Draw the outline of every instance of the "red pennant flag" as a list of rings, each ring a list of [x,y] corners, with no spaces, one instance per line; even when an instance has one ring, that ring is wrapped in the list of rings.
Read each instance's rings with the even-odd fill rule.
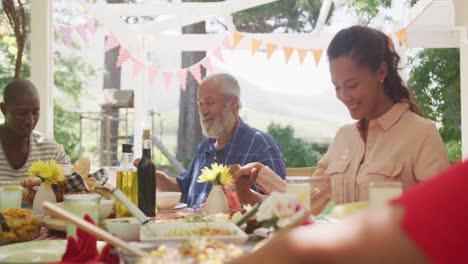
[[[173,76],[173,72],[164,72],[162,73],[163,75],[166,91],[168,92],[170,88],[172,81]]]
[[[85,25],[83,24],[81,24],[75,27],[76,32],[80,35],[81,39],[87,44],[88,43],[87,34],[86,36]]]
[[[144,68],[145,66],[141,61],[137,59],[133,59],[132,77],[132,79],[135,79],[138,75]]]
[[[105,50],[106,52],[120,45],[120,43],[114,35],[113,33],[110,33],[107,38],[105,45]]]
[[[230,49],[232,50],[234,48],[232,43],[229,37],[230,36],[225,36],[225,38],[224,38],[222,43],[223,47],[228,48],[226,49]]]
[[[148,71],[148,77],[150,85],[152,85],[155,79],[159,73],[159,69],[158,69],[153,66],[149,66]]]
[[[223,54],[222,53],[221,48],[217,47],[219,48],[217,48],[214,50],[213,50],[212,54],[219,60],[222,62],[224,62]]]
[[[182,69],[176,72],[179,82],[183,91],[187,90],[186,89],[187,81],[187,73],[188,73],[187,69]]]
[[[131,55],[129,51],[125,48],[121,46],[120,45],[119,53],[116,64],[117,69],[119,67],[131,57]]]
[[[72,31],[71,27],[65,26],[59,26],[59,29],[62,34],[63,38],[65,44],[70,47],[71,45],[72,40],[72,36],[71,35]]]
[[[201,83],[201,75],[200,64],[194,64],[196,65],[192,65],[189,69],[190,72],[195,79],[198,83]]]
[[[206,69],[207,73],[209,73],[213,72],[213,67],[211,61],[212,60],[208,57],[206,57],[201,61],[201,65]]]
[[[95,34],[96,30],[95,23],[95,19],[93,18],[89,18],[86,22],[87,29],[91,32],[89,33]]]

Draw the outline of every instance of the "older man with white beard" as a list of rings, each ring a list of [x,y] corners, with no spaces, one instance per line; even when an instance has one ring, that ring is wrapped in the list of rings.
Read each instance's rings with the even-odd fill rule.
[[[202,168],[211,166],[214,162],[226,165],[238,164],[243,165],[253,162],[259,162],[271,168],[278,175],[283,178],[287,175],[284,160],[278,143],[269,135],[249,126],[239,117],[240,101],[240,88],[236,79],[231,75],[222,73],[210,75],[204,79],[200,85],[197,97],[200,120],[204,135],[209,137],[198,145],[195,155],[188,169],[175,179],[168,176],[159,170],[156,174],[158,183],[158,190],[165,191],[181,191],[185,200],[189,207],[198,207],[204,203],[212,187],[212,183],[198,183],[197,180]],[[258,191],[254,183],[252,191]]]

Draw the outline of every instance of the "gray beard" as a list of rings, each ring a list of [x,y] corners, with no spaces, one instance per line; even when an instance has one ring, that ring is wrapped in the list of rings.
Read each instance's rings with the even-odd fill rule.
[[[207,137],[216,139],[228,133],[232,129],[235,124],[236,118],[234,114],[229,107],[227,107],[223,110],[222,115],[215,117],[215,119],[213,125],[209,130],[207,129],[202,121],[202,116],[200,119],[202,130],[203,135]]]

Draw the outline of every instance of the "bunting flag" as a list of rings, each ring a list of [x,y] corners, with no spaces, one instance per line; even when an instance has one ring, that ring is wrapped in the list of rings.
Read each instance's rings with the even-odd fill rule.
[[[131,57],[131,55],[129,51],[125,48],[121,46],[120,47],[118,57],[116,62],[116,66],[117,68],[119,67]]]
[[[276,49],[277,47],[277,45],[271,43],[267,43],[266,47],[267,53],[267,59],[270,59],[271,56]]]
[[[113,33],[110,33],[107,38],[105,45],[105,50],[106,52],[120,45],[120,43],[116,38]]]
[[[395,33],[395,34],[401,43],[405,46],[407,46],[408,43],[407,38],[407,33],[406,28],[402,28],[404,29],[401,29]]]
[[[198,64],[192,65],[189,69],[189,70],[192,75],[198,83],[201,83],[201,75],[200,64],[196,63]]]
[[[318,66],[323,52],[323,49],[318,49],[316,50],[312,50],[312,52],[316,66]]]
[[[211,61],[212,60],[208,57],[206,57],[200,62],[202,66],[206,69],[207,73],[209,73],[213,72],[213,67]]]
[[[87,44],[88,44],[88,39],[87,39],[85,24],[80,24],[75,27],[75,30],[79,35],[83,41]]]
[[[188,71],[185,67],[184,69],[179,70],[176,74],[179,80],[179,82],[183,91],[187,90],[186,89],[187,79],[187,75]]]
[[[173,76],[173,72],[162,72],[162,73],[164,80],[166,91],[168,92],[170,88],[172,81]]]
[[[294,48],[287,47],[283,47],[283,49],[285,57],[286,64],[288,64],[289,61],[294,50]]]
[[[95,34],[96,30],[95,23],[95,19],[91,17],[92,18],[89,18],[86,22],[86,28],[91,32],[89,33]]]
[[[140,72],[144,69],[145,65],[141,61],[137,59],[133,59],[133,65],[132,72],[132,76],[131,76],[133,80],[136,79],[136,78]]]
[[[148,69],[148,79],[151,86],[159,73],[159,69],[158,69],[153,66],[149,66]]]
[[[219,48],[215,48],[217,49],[213,50],[212,55],[216,57],[216,58],[222,62],[224,62],[223,54],[222,53],[221,48],[217,47]]]
[[[304,49],[297,49],[298,57],[299,55],[300,64],[303,64],[305,57],[307,56],[308,50]]]
[[[255,55],[256,51],[259,49],[262,44],[262,42],[263,41],[252,38],[251,43],[252,43],[251,46],[252,55]]]
[[[236,31],[233,34],[233,40],[234,42],[233,47],[236,48],[240,42],[244,37],[245,35],[243,33]]]
[[[59,29],[62,34],[63,38],[65,44],[70,47],[71,45],[72,39],[71,32],[72,34],[72,29],[70,27],[66,26],[59,26]]]
[[[224,47],[231,50],[234,48],[230,38],[228,37],[230,36],[225,36],[222,43],[223,47]]]

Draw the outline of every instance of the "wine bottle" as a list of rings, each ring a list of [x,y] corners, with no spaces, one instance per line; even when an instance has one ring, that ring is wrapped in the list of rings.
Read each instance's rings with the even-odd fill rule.
[[[137,168],[138,176],[138,208],[149,217],[155,216],[156,200],[156,177],[155,175],[156,167],[151,157],[151,146],[150,131],[146,128],[143,132],[143,154]]]
[[[121,190],[135,205],[138,205],[138,183],[137,168],[132,164],[133,156],[133,144],[122,144],[122,157],[116,173],[116,184],[117,188]],[[117,202],[116,207],[116,217],[129,217],[133,215],[127,210],[126,206],[119,202]]]

